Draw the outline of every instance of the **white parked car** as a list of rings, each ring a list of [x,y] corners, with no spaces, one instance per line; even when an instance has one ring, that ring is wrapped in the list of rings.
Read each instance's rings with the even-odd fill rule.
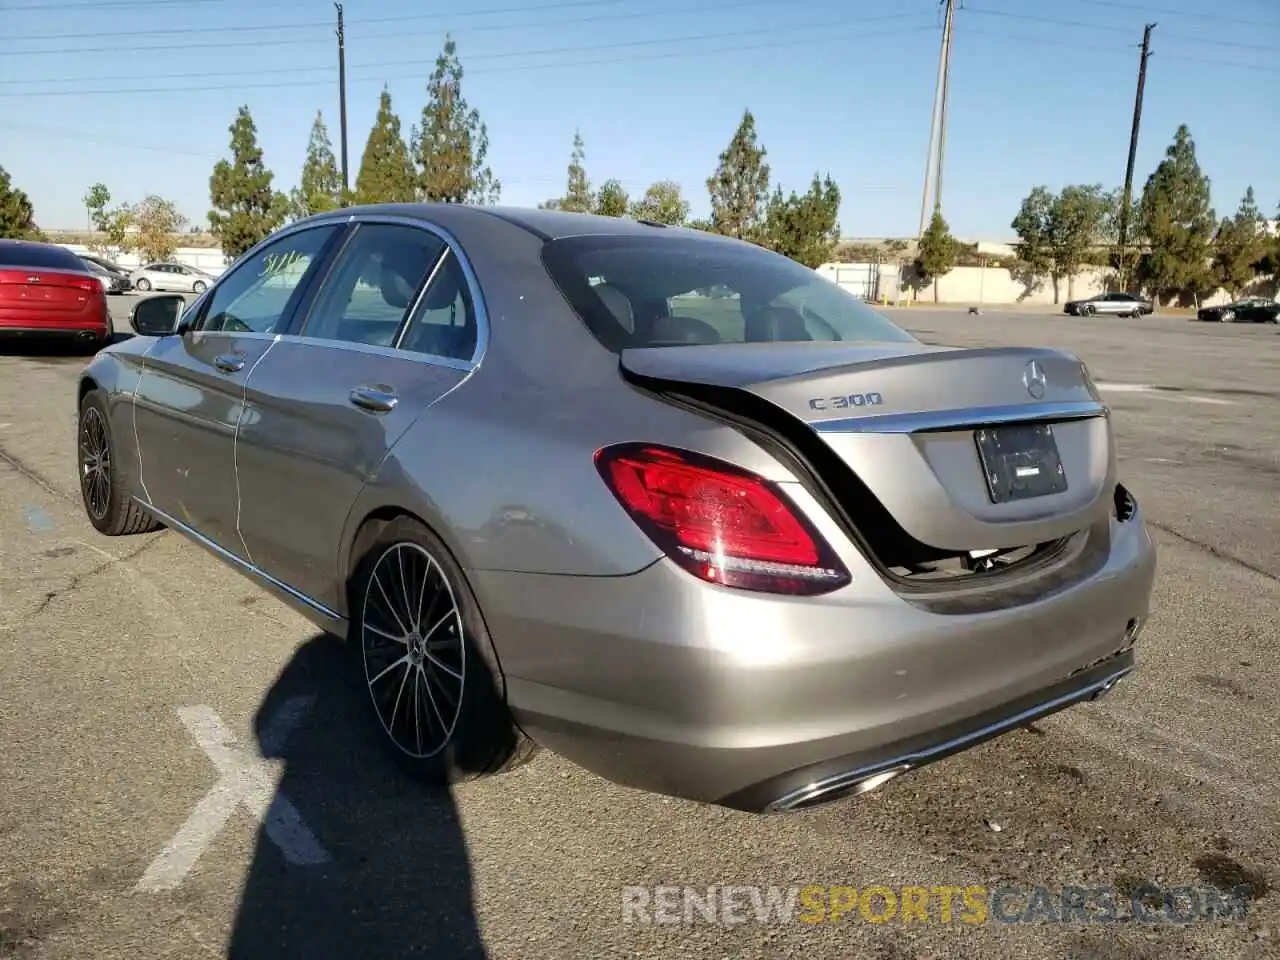
[[[151,290],[202,293],[212,284],[214,277],[206,272],[186,264],[170,262],[156,262],[143,265],[132,272],[131,281],[134,288],[144,293]]]

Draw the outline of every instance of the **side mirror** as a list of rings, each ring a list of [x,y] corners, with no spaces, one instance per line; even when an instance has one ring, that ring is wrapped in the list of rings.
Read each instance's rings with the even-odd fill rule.
[[[186,299],[179,295],[158,295],[138,301],[130,312],[129,321],[135,332],[142,336],[154,336],[159,337],[171,335],[177,332],[178,322],[186,306]]]

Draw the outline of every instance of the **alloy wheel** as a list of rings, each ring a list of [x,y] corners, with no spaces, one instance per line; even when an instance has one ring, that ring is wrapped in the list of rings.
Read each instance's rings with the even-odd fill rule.
[[[433,757],[447,746],[455,730],[461,710],[467,664],[462,616],[452,587],[431,552],[413,542],[399,542],[385,549],[372,567],[363,602],[362,639],[366,683],[383,728],[397,748],[416,760]]]
[[[81,415],[80,444],[81,485],[84,502],[94,520],[103,520],[109,508],[111,493],[111,465],[110,448],[105,421],[99,410],[92,406],[87,406]]]

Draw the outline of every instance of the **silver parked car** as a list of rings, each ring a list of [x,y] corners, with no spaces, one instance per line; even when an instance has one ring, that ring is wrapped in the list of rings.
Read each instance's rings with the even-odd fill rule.
[[[142,292],[154,291],[170,291],[202,293],[214,282],[214,277],[206,272],[186,264],[170,262],[156,262],[144,265],[134,270],[130,277],[133,287]]]
[[[1124,317],[1138,317],[1153,313],[1153,302],[1123,292],[1102,293],[1087,299],[1066,302],[1063,313],[1080,316],[1109,315]]]
[[[752,811],[791,810],[874,788],[902,773],[1109,690],[1134,667],[1133,646],[1147,615],[1156,557],[1134,496],[1119,482],[1110,416],[1080,359],[1051,349],[927,347],[811,269],[743,242],[658,224],[559,212],[442,205],[356,207],[295,222],[246,254],[201,298],[151,297],[134,307],[136,337],[99,352],[79,380],[79,475],[89,521],[106,535],[171,527],[354,646],[373,722],[394,756],[434,783],[496,771],[544,745],[618,783]]]

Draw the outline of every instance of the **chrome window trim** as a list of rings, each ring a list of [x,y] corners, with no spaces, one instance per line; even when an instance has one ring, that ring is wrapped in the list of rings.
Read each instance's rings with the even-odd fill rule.
[[[810,425],[819,433],[883,433],[906,434],[971,429],[989,425],[1043,422],[1062,422],[1110,416],[1109,407],[1093,401],[1067,401],[922,412],[875,415],[814,422]]]
[[[265,238],[230,264],[202,296],[207,296],[244,261],[252,257],[265,246],[307,229],[331,225],[384,223],[418,228],[434,234],[457,259],[462,268],[476,315],[476,345],[470,361],[388,347],[306,337],[304,333],[306,319],[298,334],[237,334],[237,336],[317,344],[333,349],[343,349],[400,359],[407,359],[471,373],[480,366],[489,344],[490,327],[487,308],[477,276],[461,245],[449,230],[430,220],[389,214],[347,214],[336,211],[288,225]],[[346,247],[345,241],[343,247],[337,252],[308,308],[308,318],[311,309]],[[414,312],[429,285],[424,285],[413,306]],[[443,256],[437,260],[437,268],[443,261]],[[208,335],[225,331],[207,331]]]
[[[406,351],[399,351],[393,355],[400,357],[414,356],[429,359],[441,365],[470,370],[480,366],[488,346],[490,329],[487,309],[480,284],[472,266],[460,244],[450,231],[430,220],[389,214],[371,214],[349,215],[348,220],[358,224],[373,223],[393,224],[426,230],[442,240],[457,259],[462,268],[476,315],[477,332],[476,345],[469,361],[461,361],[456,359]],[[344,342],[344,346],[353,346]]]
[[[270,339],[277,339],[283,343],[294,343],[367,354],[404,361],[412,361],[431,366],[445,367],[464,372],[472,372],[477,365],[470,361],[405,350],[394,347],[305,336],[298,334],[271,335]]]
[[[442,267],[452,252],[451,248],[446,244],[429,271],[425,281],[420,287],[417,295],[409,307],[399,327],[391,345],[395,349],[400,350],[404,338],[410,329],[426,296],[427,292],[435,281]]]

